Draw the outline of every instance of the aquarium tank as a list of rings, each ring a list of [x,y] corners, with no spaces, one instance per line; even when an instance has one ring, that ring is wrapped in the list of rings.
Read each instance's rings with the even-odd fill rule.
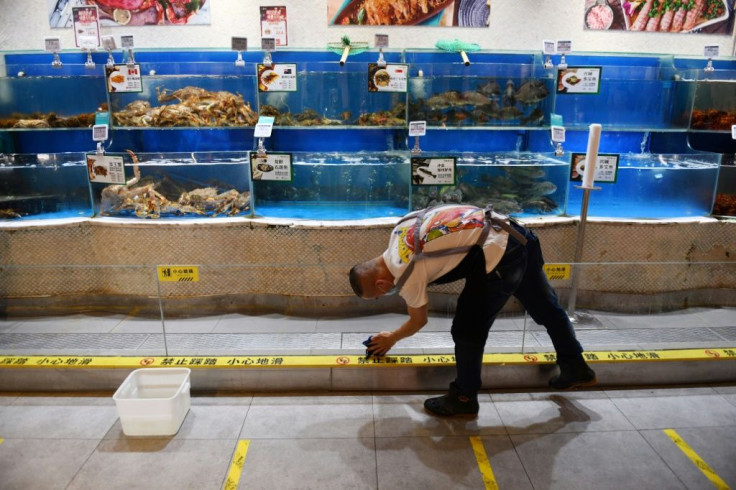
[[[84,153],[60,153],[52,154],[42,153],[40,154],[8,154],[0,155],[0,220],[17,220],[91,217],[93,213],[90,191],[87,179],[87,170]]]

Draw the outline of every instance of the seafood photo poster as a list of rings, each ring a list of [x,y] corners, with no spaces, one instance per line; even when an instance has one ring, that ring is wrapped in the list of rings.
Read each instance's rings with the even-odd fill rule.
[[[211,23],[210,6],[211,0],[46,0],[50,28],[70,28],[73,22],[72,7],[95,6],[99,9],[99,24],[104,27],[119,26],[168,25],[198,25]]]
[[[635,1],[619,0],[586,0],[584,8],[584,25],[586,30],[612,30],[678,33],[695,33],[731,35],[734,29],[734,6],[736,0],[639,0]]]
[[[413,25],[447,27],[488,27],[490,20],[491,0],[426,0],[426,9],[421,6],[419,2],[407,2],[403,0],[327,0],[327,15],[328,25],[399,25],[406,26]]]

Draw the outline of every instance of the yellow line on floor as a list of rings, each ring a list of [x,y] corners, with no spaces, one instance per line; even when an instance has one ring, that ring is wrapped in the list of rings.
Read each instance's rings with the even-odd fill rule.
[[[223,486],[223,490],[236,490],[238,487],[241,475],[244,465],[250,441],[248,440],[239,440],[234,454],[226,480]]]
[[[12,355],[0,356],[0,369],[11,368],[125,368],[158,367],[221,368],[291,368],[404,367],[449,366],[456,364],[453,354],[391,355],[381,358],[367,358],[361,355],[343,355],[317,355],[209,356],[205,355],[187,356],[107,356],[63,355],[34,356]],[[599,351],[584,352],[583,356],[589,363],[606,363],[676,361],[697,361],[736,360],[736,347],[726,348],[713,348],[653,350]],[[483,355],[483,365],[523,365],[552,364],[557,360],[554,351],[533,353],[492,353]]]
[[[485,451],[481,438],[476,436],[471,436],[470,441],[482,476],[484,484],[486,490],[498,490],[498,486],[489,460]]]
[[[673,429],[666,429],[664,432],[707,478],[720,490],[727,490],[731,488],[715,473],[715,472]]]
[[[4,441],[4,439],[2,438],[0,438],[0,443],[1,445]]]

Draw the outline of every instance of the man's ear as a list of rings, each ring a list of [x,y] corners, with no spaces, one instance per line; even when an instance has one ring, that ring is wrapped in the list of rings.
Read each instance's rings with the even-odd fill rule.
[[[394,285],[392,281],[384,279],[377,279],[375,282],[375,287],[383,293],[390,290]]]

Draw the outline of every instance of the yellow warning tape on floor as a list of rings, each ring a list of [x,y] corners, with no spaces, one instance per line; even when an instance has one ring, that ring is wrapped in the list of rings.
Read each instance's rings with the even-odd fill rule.
[[[731,488],[715,473],[715,471],[677,434],[676,430],[667,429],[663,431],[695,465],[719,490],[727,490]]]
[[[236,490],[238,487],[241,475],[244,465],[250,441],[248,440],[239,440],[237,444],[226,480],[223,486],[223,490]]]
[[[485,451],[481,438],[477,436],[471,436],[470,441],[482,476],[484,484],[486,490],[498,490],[498,486],[489,460]]]
[[[159,367],[222,368],[296,368],[385,367],[417,367],[455,365],[455,357],[451,354],[424,354],[420,355],[399,355],[368,359],[362,355],[264,356],[153,356],[140,357],[126,356],[29,356],[0,356],[0,368],[126,368]],[[590,363],[632,362],[736,360],[736,348],[719,348],[713,349],[650,350],[642,351],[598,351],[586,352],[582,355]],[[536,353],[504,353],[484,354],[483,365],[521,365],[550,364],[556,361],[555,353],[551,352]]]

